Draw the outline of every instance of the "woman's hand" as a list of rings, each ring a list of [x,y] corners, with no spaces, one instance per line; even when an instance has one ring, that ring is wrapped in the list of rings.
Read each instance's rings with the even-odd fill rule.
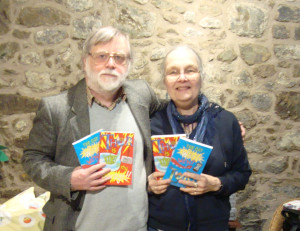
[[[162,177],[163,177],[165,173],[159,172],[155,172],[148,176],[148,191],[156,194],[160,194],[164,193],[167,189],[167,188],[170,184],[171,180],[169,179],[167,179],[163,180]]]
[[[210,175],[204,174],[198,174],[186,172],[182,175],[185,177],[191,178],[195,180],[196,180],[196,182],[187,180],[179,180],[179,184],[180,183],[186,186],[186,188],[180,188],[180,190],[194,196],[203,194],[207,192],[214,191],[218,191],[221,187],[221,182],[219,178]]]

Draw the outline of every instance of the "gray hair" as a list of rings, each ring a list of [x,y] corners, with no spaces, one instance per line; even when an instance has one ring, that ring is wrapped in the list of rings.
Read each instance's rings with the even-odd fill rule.
[[[162,79],[166,78],[165,77],[166,62],[168,57],[172,52],[180,49],[184,49],[192,51],[195,55],[196,57],[199,70],[200,74],[200,76],[201,80],[204,75],[203,67],[202,62],[202,60],[200,56],[194,49],[187,45],[179,45],[174,47],[169,51],[168,52],[163,60],[161,67]]]
[[[132,54],[131,52],[131,48],[129,40],[129,36],[120,30],[116,28],[108,26],[109,27],[103,27],[94,32],[88,37],[84,43],[83,48],[83,57],[87,57],[89,54],[92,47],[98,44],[106,43],[111,41],[116,37],[124,37],[126,40],[128,44],[128,48],[129,52],[128,57],[131,63]]]

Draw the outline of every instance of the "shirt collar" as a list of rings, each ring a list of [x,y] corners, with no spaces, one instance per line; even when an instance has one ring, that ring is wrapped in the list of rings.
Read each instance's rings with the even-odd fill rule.
[[[127,100],[126,99],[126,94],[123,87],[121,87],[117,93],[117,97],[116,98],[109,107],[107,107],[102,104],[92,95],[91,91],[87,86],[87,101],[90,108],[94,102],[103,107],[109,110],[110,111],[114,109],[119,102]]]

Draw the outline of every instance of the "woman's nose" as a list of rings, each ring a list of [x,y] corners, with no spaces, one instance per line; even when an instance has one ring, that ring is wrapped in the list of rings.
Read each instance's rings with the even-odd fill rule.
[[[186,81],[187,79],[187,78],[184,72],[180,72],[179,76],[178,77],[177,81]]]

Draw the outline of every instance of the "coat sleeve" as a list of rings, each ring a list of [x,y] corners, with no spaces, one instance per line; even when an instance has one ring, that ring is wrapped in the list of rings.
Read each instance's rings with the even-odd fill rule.
[[[25,171],[33,180],[36,184],[54,194],[63,196],[71,201],[70,184],[71,173],[75,167],[64,165],[56,161],[57,138],[58,134],[58,126],[56,123],[62,118],[56,118],[55,111],[59,110],[59,104],[57,105],[55,110],[53,110],[54,105],[53,100],[50,102],[45,99],[42,99],[38,108],[35,119],[33,121],[33,127],[30,133],[28,142],[23,154],[22,161],[23,167]]]
[[[244,147],[242,139],[240,127],[238,121],[232,113],[226,112],[226,115],[223,114],[222,123],[222,128],[218,128],[224,132],[221,136],[223,153],[225,161],[225,172],[219,178],[222,184],[222,188],[215,194],[219,195],[223,195],[227,196],[232,194],[239,190],[244,189],[249,180],[249,178],[252,172],[248,159],[247,153]]]
[[[158,97],[153,90],[146,81],[145,83],[149,91],[151,99],[150,102],[150,108],[149,113],[150,117],[156,112],[166,107],[169,101],[167,100],[159,99]]]

